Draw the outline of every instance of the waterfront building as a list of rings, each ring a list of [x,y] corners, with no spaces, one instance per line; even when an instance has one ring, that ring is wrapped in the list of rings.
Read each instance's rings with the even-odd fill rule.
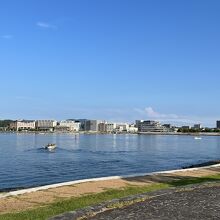
[[[58,129],[56,128],[63,130],[61,129],[65,130],[66,129],[68,131],[73,131],[78,132],[80,129],[80,122],[76,122],[71,120],[62,120],[64,121],[60,121],[59,125],[55,128]]]
[[[114,129],[118,132],[124,132],[128,131],[129,125],[128,123],[116,123],[116,129]]]
[[[191,126],[182,126],[182,129],[191,129]]]
[[[99,128],[98,131],[101,132],[105,132],[110,133],[115,131],[116,127],[116,123],[106,122],[101,122],[100,124],[99,122],[99,126],[98,124]]]
[[[9,127],[10,127],[11,130],[19,131],[20,130],[34,130],[35,128],[35,121],[33,120],[17,120],[12,122],[11,122]]]
[[[216,123],[216,128],[220,129],[220,121],[219,119]]]
[[[170,124],[163,124],[164,127],[171,129],[172,127],[172,125]]]
[[[101,132],[106,132],[106,122],[102,122],[100,123],[99,123],[98,127],[98,131]]]
[[[85,131],[86,123],[87,119],[68,119],[74,121],[77,123],[77,122],[80,123],[80,131]]]
[[[195,129],[201,129],[202,128],[201,124],[196,124],[192,127]]]
[[[53,131],[54,129],[57,125],[57,121],[53,120],[37,120],[36,123],[36,129],[40,130],[44,130]]]
[[[135,124],[130,124],[132,125],[129,125],[127,132],[132,133],[137,133],[138,131],[138,129]]]
[[[165,127],[160,124],[161,123],[157,121],[153,121],[149,120],[148,121],[144,121],[139,123],[138,130],[140,132],[168,132],[169,130]]]
[[[107,123],[106,124],[106,132],[114,132],[116,128],[116,123],[113,123],[109,122]]]
[[[99,130],[99,124],[104,122],[100,120],[87,120],[85,124],[85,131],[87,131],[98,132]]]
[[[176,127],[170,124],[163,124],[163,128],[164,126],[167,130],[167,132],[177,132],[179,128]]]
[[[144,120],[136,120],[135,123],[135,127],[137,127],[138,128],[143,121],[144,123]]]

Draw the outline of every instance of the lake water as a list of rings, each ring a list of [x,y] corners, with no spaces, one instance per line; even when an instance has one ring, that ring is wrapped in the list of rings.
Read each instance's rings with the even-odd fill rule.
[[[220,159],[220,137],[210,136],[202,137],[202,140],[196,140],[191,136],[175,136],[153,135],[86,135],[56,134],[6,134],[2,133],[0,136],[0,191],[18,188],[23,188],[62,182],[89,178],[150,172],[181,168],[192,164],[204,162],[211,160]],[[50,152],[42,148],[48,143],[57,143],[57,148],[54,152]]]

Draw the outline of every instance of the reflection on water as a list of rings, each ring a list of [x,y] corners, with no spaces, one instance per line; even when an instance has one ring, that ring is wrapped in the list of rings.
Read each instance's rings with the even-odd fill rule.
[[[149,136],[145,135],[85,135],[63,134],[0,134],[0,190],[12,188],[28,187],[80,179],[105,176],[133,174],[179,168],[196,163],[204,162],[210,160],[219,159],[220,147],[220,137],[204,137],[200,140],[196,140],[190,136],[173,136],[153,135]],[[54,151],[45,150],[44,146],[49,143],[56,143],[57,147]]]

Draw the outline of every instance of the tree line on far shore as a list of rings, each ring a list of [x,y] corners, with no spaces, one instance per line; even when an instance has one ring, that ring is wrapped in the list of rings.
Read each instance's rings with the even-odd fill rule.
[[[200,129],[190,128],[180,128],[179,127],[178,132],[185,133],[198,133],[202,132],[207,133],[213,132],[217,133],[220,132],[220,129],[216,128],[204,128]]]
[[[10,123],[14,121],[8,119],[6,120],[0,120],[0,129],[1,127],[4,128],[9,127]]]

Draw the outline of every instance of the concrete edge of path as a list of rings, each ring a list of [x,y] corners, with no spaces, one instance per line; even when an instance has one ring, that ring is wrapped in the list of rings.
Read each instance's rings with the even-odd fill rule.
[[[27,193],[35,192],[39,191],[44,190],[61,187],[66,186],[74,185],[82,183],[90,182],[94,182],[112,180],[122,179],[131,178],[140,177],[152,175],[161,174],[171,174],[177,172],[181,172],[194,171],[198,170],[211,168],[216,167],[220,167],[220,164],[217,164],[213,165],[195,168],[182,169],[163,171],[146,173],[142,173],[129,175],[115,176],[105,177],[86,179],[78,180],[66,182],[61,183],[53,184],[42,186],[26,189],[25,189],[3,193],[0,194],[0,199],[12,196],[16,196],[21,195]]]
[[[151,192],[150,192],[134,195],[119,199],[115,199],[96,205],[87,207],[79,210],[68,212],[49,218],[49,220],[71,220],[86,219],[88,218],[104,212],[110,210],[117,208],[121,208],[113,205],[117,204],[125,204],[124,206],[122,205],[122,207],[128,206],[138,202],[142,202],[156,197],[160,197],[166,195],[171,194],[175,192],[181,191],[196,190],[194,189],[209,187],[218,185],[219,187],[219,182],[205,182],[207,183],[190,184],[192,185],[183,186],[173,187],[166,189],[158,190]]]

